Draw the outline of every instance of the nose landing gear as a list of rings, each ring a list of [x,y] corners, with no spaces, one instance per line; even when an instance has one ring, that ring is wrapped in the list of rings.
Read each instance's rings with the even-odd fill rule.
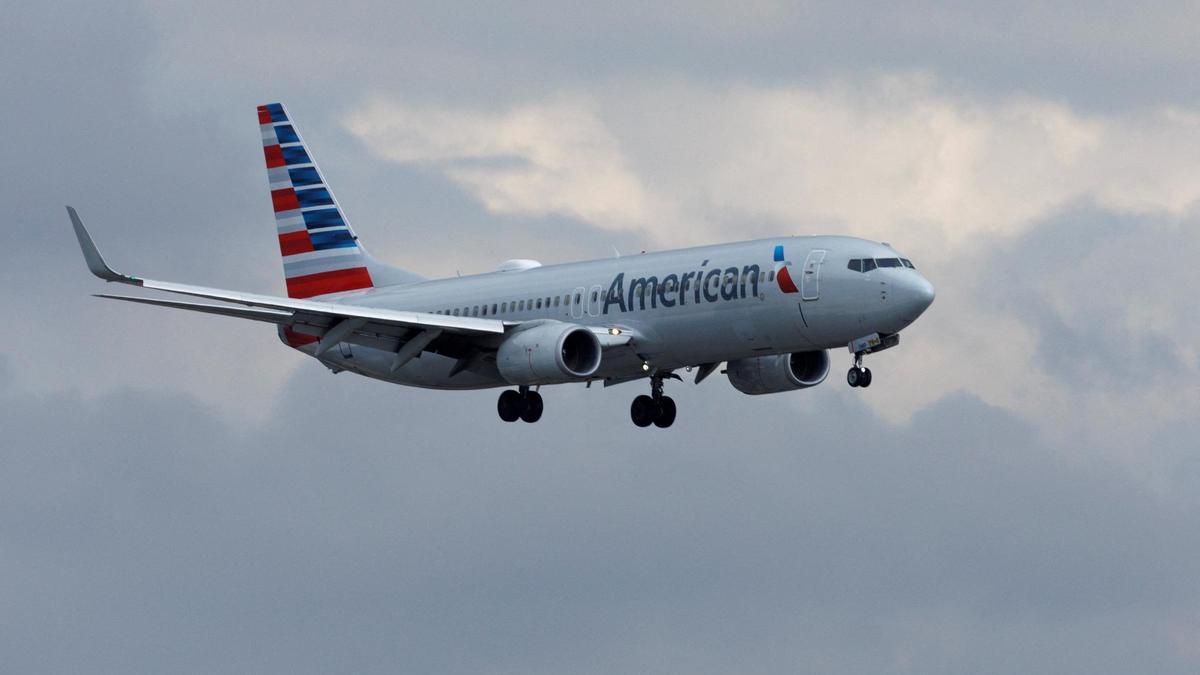
[[[847,381],[850,387],[861,387],[866,388],[871,384],[872,376],[870,369],[862,366],[863,353],[855,353],[854,364],[849,370],[847,374]]]
[[[528,386],[520,386],[517,391],[507,390],[500,394],[497,405],[498,413],[501,419],[506,422],[515,422],[518,418],[528,423],[535,423],[541,418],[544,407],[542,398],[538,392],[529,390]]]
[[[675,420],[677,412],[676,404],[673,399],[663,394],[663,378],[674,375],[655,374],[651,378],[651,395],[639,395],[632,402],[630,412],[633,423],[639,427],[647,427],[652,424],[660,428],[666,428],[671,426]]]

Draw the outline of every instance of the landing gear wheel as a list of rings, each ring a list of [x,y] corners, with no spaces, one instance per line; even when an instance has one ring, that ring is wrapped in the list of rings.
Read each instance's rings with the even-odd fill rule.
[[[541,418],[544,407],[542,398],[538,392],[534,391],[530,391],[526,393],[524,402],[525,404],[524,409],[519,416],[525,423],[535,423]]]
[[[630,412],[633,423],[639,427],[646,427],[655,422],[658,415],[658,407],[655,402],[650,396],[644,395],[639,395],[632,401]]]
[[[858,367],[851,367],[847,374],[847,381],[850,387],[854,387],[865,386],[861,384],[862,382],[862,370]]]
[[[871,372],[869,368],[863,368],[860,378],[860,382],[858,386],[865,388],[870,386],[872,380],[872,376]]]
[[[498,413],[501,419],[506,422],[514,422],[521,417],[525,407],[525,400],[517,391],[511,390],[506,390],[500,394],[497,405]]]
[[[654,425],[660,428],[667,428],[671,426],[675,420],[677,411],[676,405],[672,398],[664,396],[659,400],[658,413],[654,420]]]

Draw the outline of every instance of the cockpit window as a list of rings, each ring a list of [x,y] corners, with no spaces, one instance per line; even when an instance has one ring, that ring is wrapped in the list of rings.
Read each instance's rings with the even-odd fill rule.
[[[915,267],[912,262],[908,259],[906,259],[902,258],[901,261],[904,266],[911,269],[915,269]]]
[[[863,259],[862,272],[868,272],[876,268],[876,260],[869,258],[865,258],[867,259]]]
[[[876,260],[877,265],[881,268],[888,267],[901,267],[902,265],[898,258],[881,258]]]
[[[858,272],[862,272],[862,259],[851,259],[848,264],[848,269]]]

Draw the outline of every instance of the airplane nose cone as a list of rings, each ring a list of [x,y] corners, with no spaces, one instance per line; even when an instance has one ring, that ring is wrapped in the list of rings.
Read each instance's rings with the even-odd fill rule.
[[[911,280],[906,286],[904,294],[904,318],[910,323],[925,311],[932,303],[935,297],[935,290],[931,283],[922,277]]]
[[[935,290],[933,286],[929,281],[922,278],[920,283],[916,291],[916,303],[921,313],[931,305],[935,298]]]

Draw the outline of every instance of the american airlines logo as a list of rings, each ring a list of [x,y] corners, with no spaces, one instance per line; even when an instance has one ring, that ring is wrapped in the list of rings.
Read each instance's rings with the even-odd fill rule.
[[[705,269],[709,261],[705,261],[699,270],[668,274],[661,278],[654,276],[632,278],[626,284],[626,273],[617,273],[604,297],[603,313],[651,309],[661,306],[665,308],[695,304],[729,301],[757,296],[763,275],[757,264],[735,267]],[[774,277],[784,293],[795,293],[799,291],[788,272],[789,261],[784,260],[783,245],[778,245],[774,252]]]
[[[774,265],[775,277],[781,291],[785,293],[797,293],[798,290],[794,282],[791,278],[788,268],[792,263],[784,259],[784,245],[777,245],[774,250]]]

